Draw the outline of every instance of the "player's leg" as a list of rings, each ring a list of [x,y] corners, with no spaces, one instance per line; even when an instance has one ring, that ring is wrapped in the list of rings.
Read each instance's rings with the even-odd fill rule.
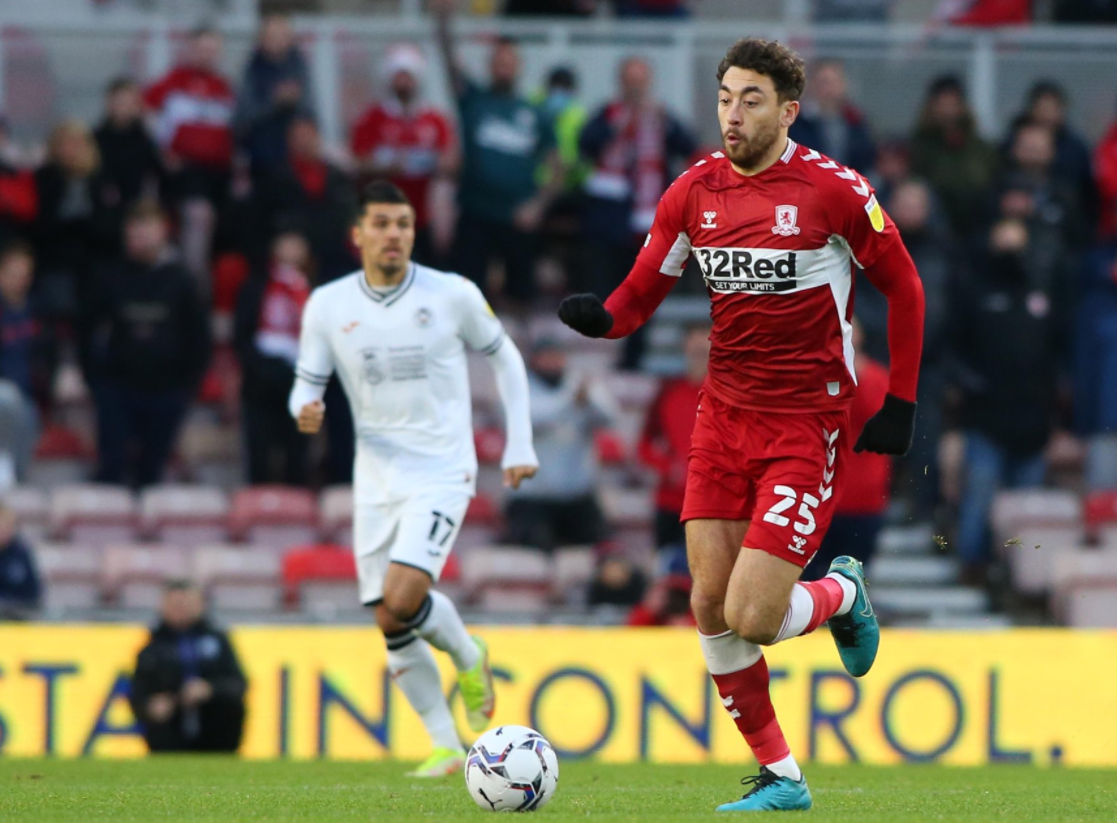
[[[845,668],[856,677],[866,673],[875,659],[879,642],[879,627],[868,599],[862,565],[850,556],[836,557],[823,579],[807,582],[797,580],[802,569],[818,550],[830,526],[843,474],[843,455],[848,447],[844,439],[848,416],[845,412],[789,415],[779,421],[782,455],[770,461],[757,481],[755,516],[744,543],[767,558],[753,558],[746,551],[735,573],[727,599],[727,619],[731,627],[753,641],[765,645],[808,634],[828,621]]]
[[[760,646],[734,631],[726,619],[728,584],[741,562],[744,552],[740,547],[749,521],[734,520],[695,519],[686,523],[688,555],[693,577],[692,606],[698,625],[703,654],[724,706],[761,766],[761,776],[752,781],[754,787],[742,800],[719,808],[723,810],[798,809],[810,807],[810,796],[801,772],[790,751],[776,717],[769,693],[769,671]]]
[[[442,687],[440,671],[428,643],[403,622],[397,619],[384,603],[385,585],[390,560],[389,549],[398,529],[400,507],[395,505],[358,505],[355,513],[354,534],[361,602],[374,610],[375,618],[385,637],[389,673],[420,718],[432,741],[433,753],[412,775],[426,777],[444,776],[457,771],[464,763],[464,750]]]
[[[468,495],[457,490],[432,489],[409,500],[404,509],[390,553],[392,562],[388,569],[385,587],[385,605],[400,622],[410,627],[434,647],[449,654],[458,671],[459,688],[470,725],[476,732],[487,728],[495,708],[495,694],[486,643],[480,638],[470,635],[452,601],[431,586],[438,581],[465,516],[470,500]]]

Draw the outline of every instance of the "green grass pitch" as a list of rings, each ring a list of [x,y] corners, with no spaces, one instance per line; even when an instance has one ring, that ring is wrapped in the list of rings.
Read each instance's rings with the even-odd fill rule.
[[[171,757],[141,761],[0,760],[0,821],[148,823],[152,821],[363,821],[482,821],[492,814],[473,805],[459,776],[428,783],[403,777],[404,766],[398,763],[252,762],[220,758]],[[883,767],[813,767],[806,770],[815,801],[810,820],[898,823],[909,821],[1004,821],[1010,823],[1069,821],[1114,821],[1117,817],[1117,771],[1067,770],[1009,766],[970,769],[928,766]],[[715,805],[739,796],[737,781],[747,769],[722,766],[605,765],[587,762],[560,763],[561,777],[556,797],[537,815],[548,821],[682,821],[724,819],[711,813]]]

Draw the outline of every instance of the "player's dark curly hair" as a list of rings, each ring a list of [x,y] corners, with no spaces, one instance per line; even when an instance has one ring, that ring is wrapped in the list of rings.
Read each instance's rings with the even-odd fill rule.
[[[779,42],[753,38],[742,38],[730,47],[718,67],[717,78],[719,83],[730,68],[746,69],[771,78],[780,102],[800,99],[806,83],[804,61],[793,51]]]

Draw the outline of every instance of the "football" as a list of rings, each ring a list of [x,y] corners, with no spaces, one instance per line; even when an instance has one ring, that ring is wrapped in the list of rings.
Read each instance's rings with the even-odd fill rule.
[[[493,811],[534,811],[546,805],[555,793],[559,775],[557,757],[550,743],[538,732],[525,726],[503,725],[487,731],[472,746],[466,759],[465,774],[466,785],[472,798],[482,808]]]

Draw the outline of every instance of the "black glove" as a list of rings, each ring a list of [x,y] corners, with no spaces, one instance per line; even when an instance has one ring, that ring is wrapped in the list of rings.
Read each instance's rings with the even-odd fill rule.
[[[593,338],[603,338],[613,327],[613,318],[596,295],[587,293],[574,295],[566,298],[561,302],[558,312],[559,319],[566,325],[585,336]]]
[[[867,451],[879,454],[896,455],[903,455],[907,453],[913,442],[916,403],[905,401],[888,393],[879,412],[867,421],[854,447],[855,452]]]

